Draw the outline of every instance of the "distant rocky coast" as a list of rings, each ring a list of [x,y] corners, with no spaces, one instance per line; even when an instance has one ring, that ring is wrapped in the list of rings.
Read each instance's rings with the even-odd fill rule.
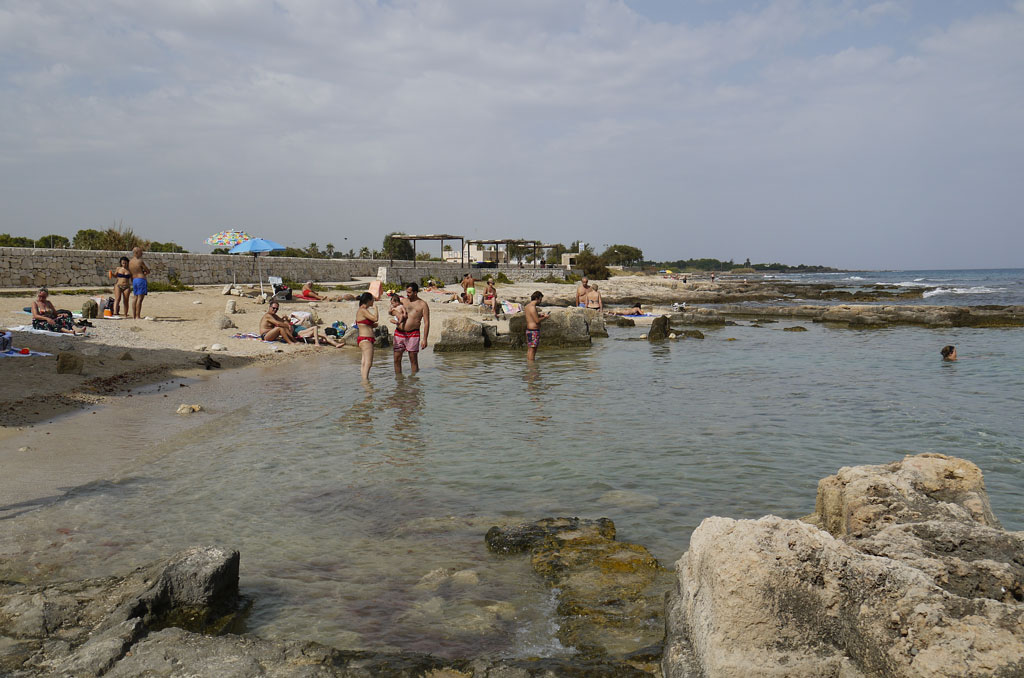
[[[1004,531],[990,509],[980,469],[969,461],[937,454],[921,454],[885,465],[844,468],[819,483],[815,512],[801,520],[707,518],[693,534],[689,550],[669,573],[640,545],[617,542],[612,521],[557,518],[524,525],[493,527],[482,541],[499,557],[530,557],[535,571],[558,592],[558,639],[579,652],[570,659],[443,659],[427,654],[341,651],[310,642],[268,640],[230,633],[240,627],[247,605],[238,588],[239,552],[215,547],[194,548],[123,576],[74,582],[0,583],[0,674],[17,678],[52,676],[307,676],[311,677],[428,676],[435,678],[621,677],[820,676],[1024,676],[1024,534]],[[660,592],[670,590],[665,605]]]

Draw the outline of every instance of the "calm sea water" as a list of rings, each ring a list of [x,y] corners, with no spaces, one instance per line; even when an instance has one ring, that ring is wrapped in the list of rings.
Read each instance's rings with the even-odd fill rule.
[[[237,386],[231,399],[211,405],[207,423],[151,444],[151,459],[114,480],[77,489],[64,499],[5,521],[1,539],[28,569],[68,576],[98,575],[137,565],[195,543],[218,543],[242,550],[243,589],[256,600],[248,630],[268,637],[313,639],[343,648],[400,648],[449,654],[555,655],[564,652],[553,638],[551,598],[522,557],[500,558],[486,553],[482,537],[491,524],[560,515],[612,518],[622,539],[646,544],[667,567],[684,552],[692,531],[705,516],[757,517],[769,513],[796,519],[813,511],[817,481],[843,466],[886,462],[919,452],[937,452],[969,458],[982,468],[995,512],[1008,529],[1024,527],[1024,329],[896,329],[854,331],[807,324],[807,333],[783,332],[783,323],[756,328],[745,325],[706,331],[707,338],[657,344],[634,340],[641,330],[619,330],[584,352],[541,350],[538,364],[528,367],[521,353],[424,356],[420,375],[396,379],[380,354],[370,390],[359,385],[357,357],[347,352],[273,368]],[[423,578],[438,569],[473,570],[476,577],[434,586]],[[937,351],[946,343],[957,344],[962,360],[943,364]]]

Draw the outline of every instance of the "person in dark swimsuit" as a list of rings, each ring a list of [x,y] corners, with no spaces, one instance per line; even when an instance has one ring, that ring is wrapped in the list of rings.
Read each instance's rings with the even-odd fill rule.
[[[378,313],[374,305],[374,298],[371,293],[365,292],[359,298],[359,305],[356,315],[355,323],[358,329],[357,344],[361,352],[361,373],[363,381],[368,381],[369,373],[372,366],[375,339],[373,331],[378,322]]]
[[[116,280],[113,292],[114,294],[114,300],[113,315],[120,315],[120,307],[123,300],[126,315],[130,312],[129,299],[132,287],[132,272],[128,269],[129,259],[125,256],[121,256],[118,267],[114,270],[113,275]]]
[[[261,319],[259,328],[259,332],[262,340],[267,341],[274,341],[283,339],[285,342],[290,344],[297,343],[291,324],[286,320],[277,315],[279,308],[279,303],[273,300],[269,305],[268,311]]]
[[[40,287],[36,298],[31,307],[33,329],[54,332],[64,333],[77,335],[86,333],[86,327],[78,328],[82,331],[76,330],[73,323],[73,317],[66,312],[58,314],[54,306],[48,299],[48,290]]]

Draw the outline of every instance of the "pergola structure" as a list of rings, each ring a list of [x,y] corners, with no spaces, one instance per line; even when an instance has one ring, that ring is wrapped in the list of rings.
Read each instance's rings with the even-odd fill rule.
[[[390,236],[394,239],[412,241],[415,259],[416,240],[422,240],[441,241],[442,257],[443,259],[444,243],[445,240],[460,240],[460,264],[464,266],[465,252],[465,242],[471,242],[465,240],[463,236],[447,234],[435,234],[417,235],[397,234]],[[393,263],[393,259],[389,260]]]
[[[537,267],[539,255],[539,250],[544,247],[539,240],[509,239],[469,239],[464,242],[470,245],[483,245],[492,244],[496,246],[501,245],[516,245],[533,248],[534,253],[534,267]]]

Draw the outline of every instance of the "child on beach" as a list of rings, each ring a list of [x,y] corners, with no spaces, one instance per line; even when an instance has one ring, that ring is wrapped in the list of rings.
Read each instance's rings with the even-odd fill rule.
[[[388,314],[394,316],[391,322],[396,323],[396,331],[403,331],[405,321],[408,315],[401,298],[397,293],[390,296],[391,305]]]

